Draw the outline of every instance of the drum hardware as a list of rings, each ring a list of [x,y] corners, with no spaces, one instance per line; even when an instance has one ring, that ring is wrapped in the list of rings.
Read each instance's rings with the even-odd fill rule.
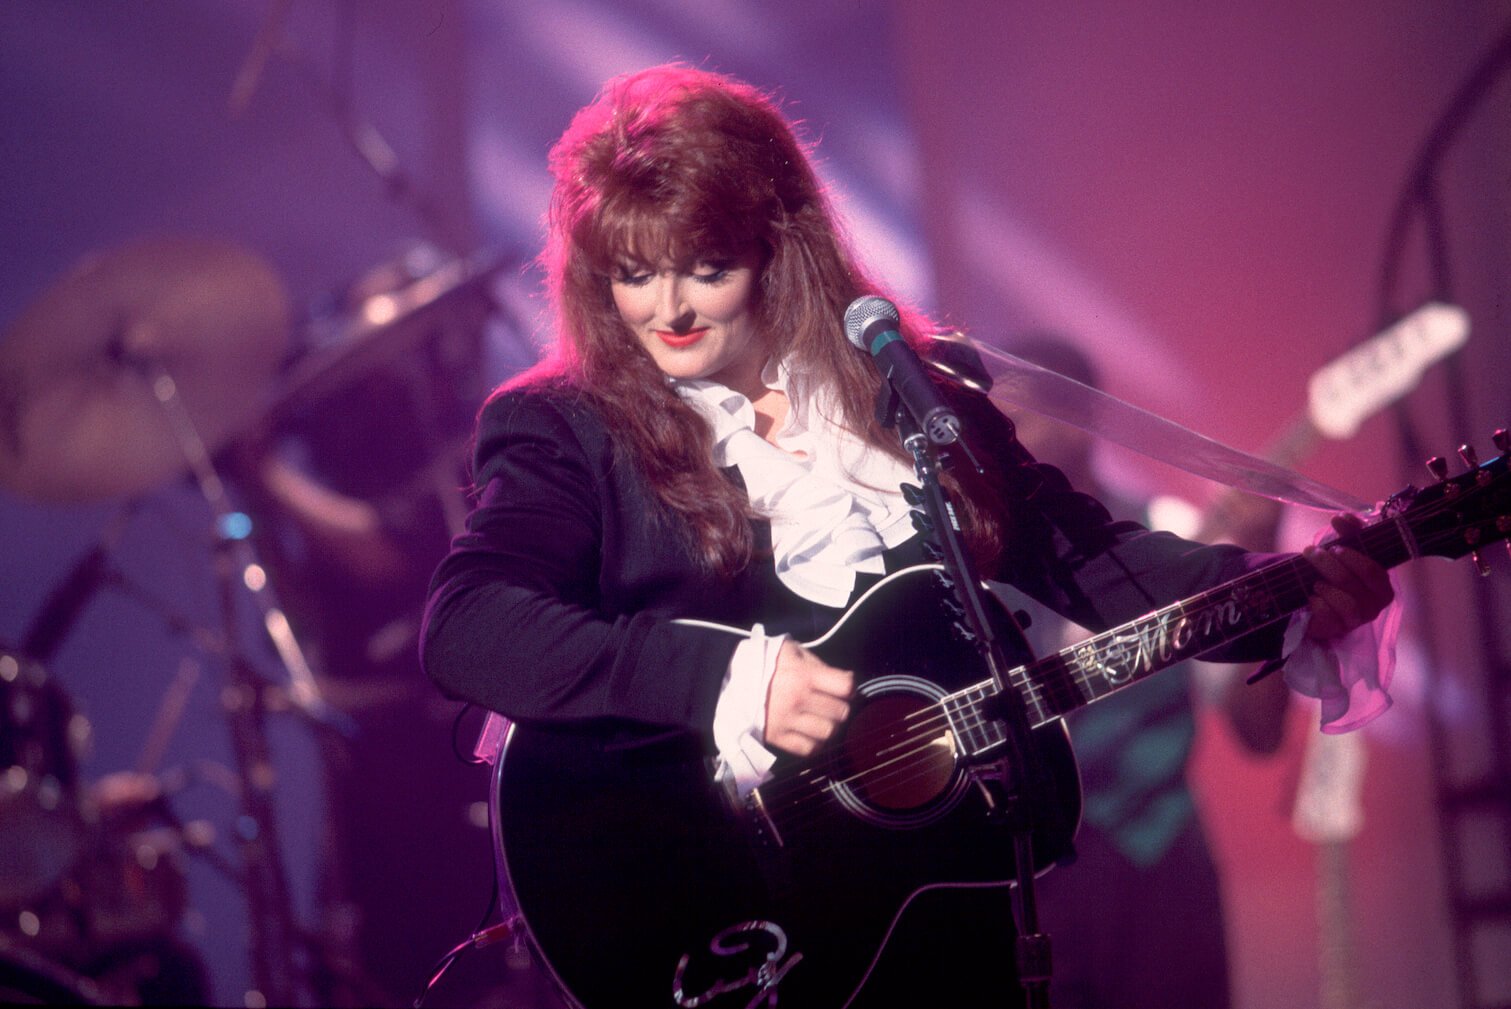
[[[0,904],[26,911],[40,949],[68,934],[76,952],[129,946],[183,911],[181,863],[186,855],[204,859],[239,884],[250,907],[252,980],[269,1003],[294,1004],[318,972],[360,992],[366,980],[337,962],[293,917],[272,814],[274,775],[263,724],[266,717],[287,710],[340,733],[351,732],[350,720],[329,705],[251,547],[249,519],[232,503],[211,455],[248,435],[426,347],[426,353],[456,354],[438,346],[477,333],[493,304],[487,285],[502,264],[496,256],[433,263],[401,286],[368,295],[338,334],[341,343],[296,359],[283,382],[272,379],[287,357],[288,308],[277,276],[256,255],[222,242],[158,237],[89,257],[25,311],[0,339],[0,486],[47,503],[127,498],[128,503],[47,599],[12,666],[41,669],[33,653],[53,654],[102,584],[126,591],[207,654],[219,655],[228,666],[222,697],[236,759],[233,790],[241,809],[235,859],[221,852],[208,823],[178,823],[164,796],[183,786],[174,773],[153,777],[199,669],[187,660],[165,697],[136,772],[160,794],[113,808],[108,832],[96,819],[109,804],[64,791],[60,774],[56,788],[17,770],[0,794],[6,814],[21,808],[58,820],[57,838],[42,848],[50,858],[5,895],[7,858],[0,862]],[[186,472],[211,511],[218,597],[224,630],[217,633],[183,617],[114,567],[112,556],[142,496]],[[236,617],[241,599],[249,597],[288,675],[278,684],[265,679],[237,647]],[[450,459],[415,477],[457,496]],[[437,415],[421,409],[422,427],[439,427]],[[79,909],[98,903],[93,920]],[[94,853],[98,869],[82,865]]]
[[[153,776],[131,771],[111,773],[93,784],[79,800],[89,814],[83,854],[60,883],[7,919],[0,938],[70,975],[89,979],[99,1000],[112,1004],[131,1004],[146,998],[142,986],[167,982],[190,998],[200,994],[191,957],[179,944],[175,933],[187,910],[187,855],[194,853],[197,832],[194,824],[181,824],[167,803],[169,789]]]
[[[291,709],[323,726],[349,731],[344,719],[326,705],[285,617],[271,599],[248,540],[247,519],[233,508],[211,460],[211,451],[251,425],[263,410],[263,389],[284,357],[288,307],[278,276],[258,256],[228,243],[160,237],[87,258],[21,315],[0,346],[0,485],[50,503],[140,495],[187,469],[211,513],[218,536],[214,550],[229,694],[242,702],[225,707],[240,776],[239,875],[250,908],[252,981],[271,1004],[294,1004],[298,943],[273,816],[273,767],[264,730],[266,682],[235,645],[239,597],[249,592],[288,675]],[[51,600],[29,639],[43,651],[55,648],[106,569],[108,549],[103,546],[85,558]],[[166,834],[136,837],[115,860],[126,887],[143,893],[162,859]],[[126,939],[134,927],[128,915],[83,922],[83,928]],[[27,875],[57,878],[62,866],[48,864]],[[60,890],[83,891],[80,882],[66,879]],[[165,892],[163,904],[169,912],[179,904]],[[40,896],[18,887],[14,899]]]
[[[290,365],[263,414],[271,424],[286,420],[379,370],[411,357],[436,338],[437,326],[442,323],[472,339],[496,304],[487,286],[513,260],[495,253],[481,253],[465,258],[446,258],[434,247],[422,244],[412,248],[396,262],[383,264],[360,278],[325,311],[314,314],[303,332],[309,348]],[[466,349],[463,362],[451,362],[469,370],[475,369],[474,353]],[[444,346],[439,352],[444,356],[455,356]]]
[[[152,383],[170,375],[184,412],[204,445],[215,448],[252,423],[262,409],[261,393],[284,357],[289,309],[277,274],[255,254],[228,243],[198,239],[153,238],[87,257],[25,310],[8,329],[0,349],[0,484],[27,498],[60,503],[126,498],[156,489],[185,469],[184,451]],[[155,361],[162,372],[143,382],[142,363]]]
[[[160,782],[148,773],[126,772],[108,776],[86,789],[79,787],[77,765],[88,738],[88,723],[73,710],[63,689],[42,674],[40,664],[14,652],[0,653],[0,683],[5,687],[5,756],[14,761],[2,779],[11,785],[41,780],[39,788],[5,789],[0,814],[0,880],[5,890],[0,927],[0,948],[16,955],[0,954],[0,1001],[134,1002],[140,996],[130,979],[155,977],[158,952],[172,943],[171,936],[186,907],[186,883],[181,854],[191,833],[173,822]]]
[[[77,765],[89,738],[88,722],[75,713],[64,691],[46,675],[41,665],[18,652],[0,651],[0,911],[12,912],[48,894],[72,869],[84,851],[87,824],[77,798]]]
[[[50,663],[57,648],[72,627],[83,608],[103,582],[114,577],[115,573],[111,557],[136,509],[136,502],[132,502],[116,513],[92,548],[85,553],[55,589],[47,596],[21,641],[20,652],[43,666]]]
[[[299,944],[275,823],[273,797],[276,775],[267,740],[265,682],[248,658],[233,646],[227,656],[227,683],[221,696],[243,785],[237,831],[252,929],[250,950],[253,982],[266,1004],[293,1004],[296,986],[294,950]],[[146,359],[137,362],[169,422],[187,465],[211,513],[219,536],[213,558],[226,640],[235,641],[238,597],[248,593],[261,615],[264,628],[288,675],[294,710],[327,727],[349,731],[347,722],[320,697],[313,673],[285,615],[271,599],[264,570],[258,564],[249,541],[250,521],[233,507],[205,444],[170,372],[160,360]]]
[[[9,1005],[35,1004],[80,1005],[100,1005],[108,1003],[99,988],[92,980],[74,974],[0,935],[0,1004]]]

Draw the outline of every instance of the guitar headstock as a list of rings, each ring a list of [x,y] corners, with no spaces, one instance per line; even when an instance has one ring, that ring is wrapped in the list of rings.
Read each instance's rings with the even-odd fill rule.
[[[1511,476],[1508,472],[1508,461],[1511,457],[1511,436],[1504,428],[1495,432],[1494,441],[1500,455],[1482,464],[1471,445],[1461,446],[1459,453],[1468,469],[1457,476],[1447,477],[1448,463],[1438,456],[1426,464],[1439,482],[1420,491],[1410,487],[1390,499],[1382,510],[1383,522],[1403,526],[1414,542],[1416,554],[1455,558],[1473,554],[1482,574],[1489,570],[1478,552],[1485,546],[1511,538]]]
[[[1428,367],[1463,346],[1469,335],[1469,315],[1459,306],[1428,302],[1389,328],[1319,369],[1310,379],[1308,416],[1315,428],[1329,438],[1340,439],[1351,437],[1365,420],[1415,387]]]

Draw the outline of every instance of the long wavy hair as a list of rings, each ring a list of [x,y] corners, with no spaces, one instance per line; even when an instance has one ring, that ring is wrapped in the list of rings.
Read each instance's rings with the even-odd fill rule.
[[[771,356],[787,360],[795,375],[822,376],[842,414],[837,419],[878,450],[903,457],[895,436],[873,420],[880,379],[871,363],[845,339],[841,322],[846,306],[859,295],[882,293],[860,268],[847,246],[803,143],[770,97],[739,80],[674,63],[615,78],[575,117],[549,154],[554,183],[548,216],[548,238],[541,259],[557,328],[551,349],[540,363],[502,388],[541,383],[568,384],[597,406],[621,454],[635,465],[669,515],[682,520],[696,552],[710,570],[728,575],[749,564],[754,552],[749,501],[712,463],[712,437],[706,421],[677,395],[615,309],[609,281],[623,263],[694,262],[730,258],[756,247],[763,259],[753,311]],[[902,333],[917,345],[925,327],[922,318],[904,307]]]

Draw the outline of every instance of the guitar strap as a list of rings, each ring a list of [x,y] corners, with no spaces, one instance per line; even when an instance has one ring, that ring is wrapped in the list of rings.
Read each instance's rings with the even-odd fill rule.
[[[999,406],[1027,409],[1065,423],[1183,471],[1236,489],[1315,510],[1368,512],[1373,506],[1349,494],[1197,433],[1177,423],[999,349],[967,340],[961,333],[934,334],[939,353],[931,364],[969,386],[988,393]]]

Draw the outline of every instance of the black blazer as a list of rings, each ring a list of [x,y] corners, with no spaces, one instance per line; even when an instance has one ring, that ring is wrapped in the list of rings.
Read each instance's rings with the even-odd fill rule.
[[[447,696],[474,702],[521,722],[573,726],[634,740],[691,732],[710,745],[713,711],[737,638],[713,630],[673,624],[675,618],[696,618],[744,627],[757,623],[807,640],[832,623],[839,613],[798,599],[777,581],[771,562],[759,559],[733,579],[704,572],[672,520],[665,517],[632,463],[617,456],[608,430],[590,404],[568,387],[540,386],[498,394],[479,415],[474,466],[477,505],[433,578],[422,637],[423,668]],[[1243,573],[1261,558],[1229,546],[1204,547],[1127,522],[1114,522],[1098,502],[1073,490],[1057,469],[1035,462],[1017,441],[1011,422],[980,394],[953,390],[972,447],[1005,504],[1008,548],[996,569],[980,575],[1011,584],[1083,626],[1099,631]],[[1224,653],[1233,662],[1273,657],[1281,635],[1274,631],[1257,633]],[[769,523],[756,523],[757,546],[769,545]]]

